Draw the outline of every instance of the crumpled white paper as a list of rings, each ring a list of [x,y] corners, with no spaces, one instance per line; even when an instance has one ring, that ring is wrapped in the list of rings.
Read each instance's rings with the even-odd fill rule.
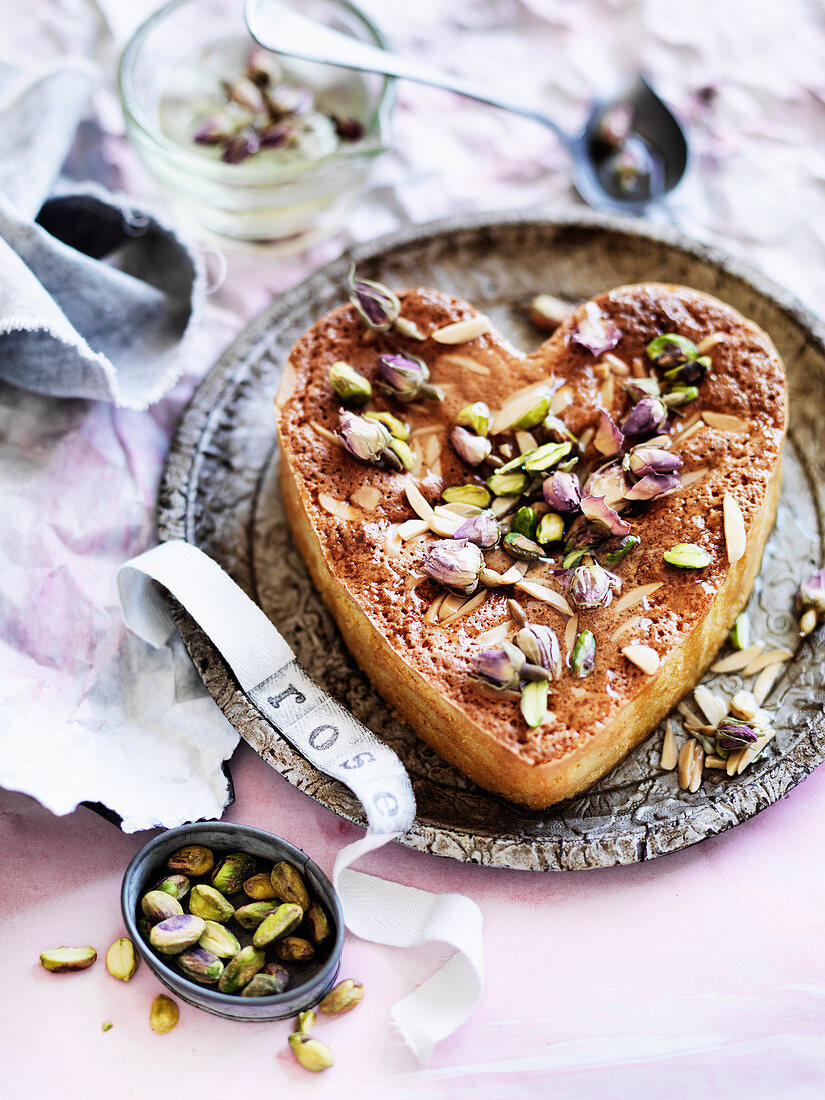
[[[60,814],[82,799],[99,799],[124,815],[128,829],[221,813],[223,793],[220,765],[236,738],[210,700],[176,702],[172,683],[178,663],[173,655],[130,651],[117,607],[115,576],[118,564],[154,543],[152,519],[157,480],[174,423],[196,380],[190,373],[165,400],[142,415],[76,401],[51,401],[0,386],[0,730],[0,785],[26,791]],[[825,45],[819,5],[796,0],[775,4],[663,3],[657,0],[427,0],[361,0],[399,49],[525,99],[534,97],[563,124],[573,128],[585,118],[588,98],[623,75],[643,69],[691,127],[692,174],[668,206],[679,228],[753,262],[820,312],[825,298]],[[433,89],[401,83],[394,119],[394,150],[377,162],[370,191],[351,215],[347,235],[294,259],[232,255],[227,280],[211,300],[193,359],[204,372],[242,323],[319,264],[335,256],[347,239],[365,240],[404,224],[464,211],[513,207],[532,210],[572,200],[564,150],[538,126]],[[61,4],[9,5],[4,18],[0,55],[37,57],[41,63],[75,52],[113,71],[118,45],[154,0],[68,0]],[[101,93],[95,100],[105,140],[77,145],[70,167],[76,179],[90,174],[108,186],[146,195],[151,185],[124,144],[116,100]],[[177,765],[192,744],[183,738],[179,755],[159,747],[173,730],[190,730],[189,717],[199,705],[197,775],[183,782]],[[151,741],[154,762],[133,747]]]

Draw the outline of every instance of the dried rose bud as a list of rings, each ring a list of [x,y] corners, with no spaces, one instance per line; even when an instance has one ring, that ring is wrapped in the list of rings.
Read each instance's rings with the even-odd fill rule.
[[[492,448],[492,442],[485,437],[476,435],[462,427],[455,427],[451,434],[451,443],[458,456],[466,463],[471,466],[479,465],[490,455]]]
[[[643,398],[633,408],[624,422],[622,429],[625,435],[635,436],[656,434],[662,431],[668,421],[668,412],[662,401],[656,398]]]
[[[681,485],[681,477],[678,472],[659,475],[655,474],[647,474],[632,486],[625,494],[625,500],[653,500],[673,490]]]
[[[548,505],[556,511],[565,514],[571,514],[579,511],[581,500],[581,490],[578,476],[571,472],[563,472],[557,470],[543,482],[542,489],[544,499]]]
[[[465,520],[452,536],[457,540],[467,540],[485,550],[493,549],[498,543],[501,535],[500,527],[493,513],[487,509]]]
[[[348,118],[332,115],[331,119],[335,128],[336,134],[341,140],[353,142],[360,140],[364,136],[365,130],[363,123],[354,118]]]
[[[232,139],[232,126],[226,118],[215,116],[204,122],[195,133],[192,139],[196,145],[212,146],[227,143]]]
[[[252,127],[246,127],[233,137],[226,147],[222,156],[224,162],[232,164],[238,164],[258,152],[260,148],[260,141],[257,133]]]
[[[614,462],[598,469],[592,473],[585,484],[584,495],[599,497],[604,497],[607,504],[611,505],[624,499],[627,489],[627,481],[622,466],[618,463]]]
[[[288,115],[297,115],[309,112],[314,104],[314,94],[311,88],[287,83],[282,83],[263,92],[265,106],[272,118],[276,120]]]
[[[556,635],[551,628],[540,624],[527,625],[519,631],[515,638],[515,642],[531,664],[549,671],[554,679],[559,679],[562,674],[562,661],[559,643]]]
[[[624,536],[630,533],[630,525],[620,517],[616,511],[607,504],[604,497],[588,495],[581,499],[581,510],[584,517],[591,523],[615,536]]]
[[[423,563],[422,569],[426,574],[439,583],[466,595],[472,595],[479,586],[479,575],[484,566],[484,558],[478,546],[468,540],[449,539],[441,541],[432,546]]]
[[[520,682],[520,674],[526,659],[520,649],[508,643],[504,643],[502,648],[478,653],[474,661],[476,675],[490,686],[502,691],[517,688]]]
[[[222,86],[227,99],[239,105],[254,114],[261,114],[267,109],[260,88],[247,77],[243,76],[232,82],[223,81]]]
[[[618,189],[627,197],[635,196],[650,195],[655,166],[653,155],[646,141],[639,136],[630,134],[619,149],[609,158],[605,167],[606,173],[613,178]]]
[[[803,637],[812,632],[819,620],[825,620],[825,569],[821,569],[803,580],[799,588],[796,599],[797,610],[801,613],[800,626],[800,633]]]
[[[355,279],[355,265],[353,264],[349,272],[347,281],[350,301],[369,328],[377,332],[388,331],[400,314],[400,303],[396,295],[382,284],[364,279]]]
[[[578,608],[583,610],[595,608],[604,605],[608,602],[611,592],[621,587],[621,582],[612,574],[605,570],[596,563],[592,561],[579,566],[574,570],[569,589],[571,598]]]
[[[249,52],[246,59],[245,76],[260,88],[264,88],[270,84],[274,84],[281,79],[281,67],[274,53],[262,47],[254,47]]]
[[[657,398],[661,396],[661,390],[659,384],[655,378],[628,378],[623,383],[626,391],[632,402],[635,404],[647,397],[652,398]]]
[[[631,472],[640,478],[648,474],[662,475],[672,473],[680,468],[683,464],[681,457],[677,454],[660,448],[638,447],[628,455],[627,464]]]
[[[377,421],[365,418],[345,410],[340,413],[340,431],[347,450],[354,456],[365,462],[378,463],[393,439],[386,426]]]
[[[595,449],[605,457],[611,457],[621,452],[624,442],[624,436],[609,414],[602,409],[600,416],[599,426],[593,441]]]
[[[260,130],[259,135],[261,148],[272,148],[295,147],[298,141],[297,133],[293,127],[286,123],[272,123]]]
[[[748,725],[742,722],[731,719],[723,719],[717,727],[715,732],[717,746],[723,750],[734,751],[755,743],[758,739],[757,733]]]
[[[625,141],[630,133],[633,117],[633,106],[627,102],[610,106],[601,113],[593,132],[594,140],[604,148],[614,150],[619,148]]]
[[[571,336],[571,340],[589,350],[594,356],[598,356],[614,348],[619,342],[621,338],[621,332],[616,324],[604,317],[596,303],[591,301],[585,304],[586,317],[579,324]]]
[[[441,395],[439,391],[428,384],[429,370],[424,361],[419,358],[401,354],[381,355],[378,360],[378,368],[382,387],[397,399],[403,401],[410,401],[420,397],[440,399]]]

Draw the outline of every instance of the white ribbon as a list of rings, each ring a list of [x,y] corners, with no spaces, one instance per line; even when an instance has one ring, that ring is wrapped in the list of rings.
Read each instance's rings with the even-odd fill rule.
[[[118,572],[118,586],[125,620],[129,628],[156,648],[166,643],[176,628],[164,595],[153,581],[163,586],[195,619],[227,661],[247,697],[273,727],[288,740],[317,768],[348,786],[364,806],[369,826],[366,836],[338,852],[332,878],[340,898],[347,928],[364,940],[406,948],[434,940],[449,944],[457,951],[439,971],[391,1008],[392,1015],[413,1052],[426,1064],[436,1044],[454,1031],[474,1009],[483,988],[482,916],[476,903],[460,894],[433,894],[351,870],[350,863],[405,833],[415,821],[415,801],[409,777],[395,754],[306,675],[283,638],[264,614],[214,561],[190,543],[170,540],[125,563]]]

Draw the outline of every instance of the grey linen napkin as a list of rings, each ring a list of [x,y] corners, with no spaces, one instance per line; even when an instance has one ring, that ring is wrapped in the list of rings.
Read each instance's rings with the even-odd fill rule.
[[[67,193],[62,188],[49,198],[97,77],[96,70],[82,62],[67,62],[35,77],[0,61],[0,255],[0,379],[48,395],[97,399],[143,410],[171,387],[184,369],[187,346],[202,296],[204,278],[199,256],[157,216],[138,209],[133,201],[91,184]]]

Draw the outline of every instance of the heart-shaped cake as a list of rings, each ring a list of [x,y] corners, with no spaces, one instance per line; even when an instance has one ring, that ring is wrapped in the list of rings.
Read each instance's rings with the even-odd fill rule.
[[[767,335],[719,300],[687,288],[656,283],[619,287],[579,306],[537,351],[524,355],[505,342],[471,305],[434,290],[417,288],[398,295],[366,282],[351,285],[353,302],[323,317],[295,344],[276,401],[286,512],[300,551],[349,648],[382,695],[440,755],[486,789],[536,809],[580,793],[622,759],[699,680],[748,598],[775,515],[786,418],[786,386],[781,360]]]

